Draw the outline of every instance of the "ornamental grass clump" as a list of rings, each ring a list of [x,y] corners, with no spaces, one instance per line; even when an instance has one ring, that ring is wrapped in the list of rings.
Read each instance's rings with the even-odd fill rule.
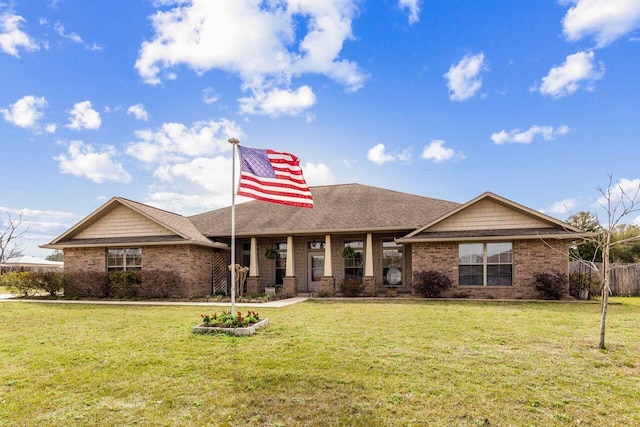
[[[231,311],[224,311],[220,314],[214,313],[210,315],[208,314],[201,314],[203,327],[237,328],[250,326],[260,321],[259,313],[249,310],[244,317],[240,311],[236,312],[236,316],[232,315]]]

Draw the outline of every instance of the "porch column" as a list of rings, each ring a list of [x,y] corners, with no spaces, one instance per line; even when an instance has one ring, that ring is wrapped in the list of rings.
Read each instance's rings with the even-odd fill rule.
[[[295,267],[294,254],[295,254],[292,236],[288,236],[287,239],[286,264],[286,276],[283,280],[283,293],[287,296],[296,296],[296,288]]]
[[[363,292],[365,296],[376,296],[376,285],[373,268],[373,253],[372,234],[368,232],[366,239],[366,243],[364,252],[365,258],[364,272],[363,283]]]
[[[293,237],[288,235],[287,240],[286,263],[286,276],[289,277],[295,276],[294,254],[293,241]]]
[[[321,282],[320,288],[318,292],[331,297],[335,295],[335,278],[333,277],[332,260],[331,253],[332,255],[331,244],[331,238],[328,233],[325,237],[324,266],[323,279],[322,277]]]
[[[250,246],[250,254],[249,277],[255,277],[259,276],[259,264],[258,266],[259,259],[257,253],[257,238],[253,237],[252,236]]]
[[[324,276],[327,277],[333,276],[332,264],[331,251],[331,237],[327,234],[325,237],[325,241],[324,262]]]
[[[247,280],[247,295],[253,295],[258,294],[264,291],[259,274],[259,260],[257,246],[257,238],[252,237],[250,243],[250,252],[249,271],[249,275],[246,280]]]
[[[366,238],[365,255],[365,267],[364,276],[369,277],[373,276],[373,261],[372,234],[368,233]]]

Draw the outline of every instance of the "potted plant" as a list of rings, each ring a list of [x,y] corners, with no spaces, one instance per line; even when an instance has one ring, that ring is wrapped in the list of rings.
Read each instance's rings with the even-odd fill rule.
[[[342,252],[342,257],[345,258],[354,258],[356,255],[355,251],[352,247],[347,245],[348,246],[345,246]]]
[[[278,252],[272,248],[267,248],[266,250],[265,248],[264,255],[266,259],[272,260],[276,258],[278,254]]]

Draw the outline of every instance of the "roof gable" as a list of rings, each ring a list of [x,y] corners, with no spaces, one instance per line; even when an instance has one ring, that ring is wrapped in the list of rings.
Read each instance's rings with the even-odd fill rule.
[[[47,247],[53,247],[72,242],[87,244],[110,243],[144,242],[151,243],[156,241],[163,243],[177,242],[184,243],[194,243],[209,246],[216,245],[201,234],[189,220],[183,216],[119,197],[114,197],[50,243]]]
[[[510,236],[523,238],[528,235],[535,236],[544,235],[548,236],[575,235],[583,233],[582,231],[566,223],[489,192],[487,192],[451,211],[409,234],[402,239],[406,241],[421,239],[446,239],[478,237],[486,238],[491,236],[502,237]]]

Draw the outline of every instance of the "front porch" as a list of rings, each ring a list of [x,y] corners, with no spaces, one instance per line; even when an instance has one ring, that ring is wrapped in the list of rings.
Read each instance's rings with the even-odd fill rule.
[[[307,295],[321,294],[327,296],[341,296],[340,285],[345,280],[358,280],[362,283],[364,296],[384,296],[391,292],[410,293],[410,245],[400,245],[395,243],[394,238],[403,234],[396,235],[368,233],[364,234],[338,234],[285,236],[241,237],[236,240],[236,262],[249,268],[246,284],[246,294],[264,293],[266,288],[276,287],[283,296],[290,297],[300,294]]]

